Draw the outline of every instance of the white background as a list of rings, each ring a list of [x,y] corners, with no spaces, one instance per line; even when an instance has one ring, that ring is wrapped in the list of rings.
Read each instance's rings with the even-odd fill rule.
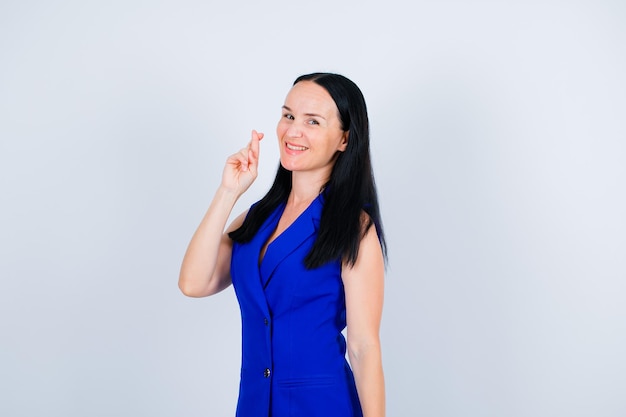
[[[176,288],[182,255],[218,184],[225,158],[246,143],[253,128],[264,132],[260,178],[236,206],[237,214],[263,195],[271,183],[278,160],[274,130],[286,92],[298,74],[333,70],[350,77],[363,89],[370,111],[373,159],[390,252],[382,335],[389,416],[468,417],[626,416],[626,4],[621,1],[231,1],[4,1],[0,5],[0,416],[233,416],[236,402],[240,354],[239,312],[232,289],[208,299],[187,299]]]

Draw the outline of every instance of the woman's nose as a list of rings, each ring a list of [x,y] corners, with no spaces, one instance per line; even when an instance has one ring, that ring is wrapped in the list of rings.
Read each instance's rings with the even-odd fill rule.
[[[298,124],[291,122],[286,132],[289,137],[300,137],[302,136],[302,132],[301,127],[297,125]]]

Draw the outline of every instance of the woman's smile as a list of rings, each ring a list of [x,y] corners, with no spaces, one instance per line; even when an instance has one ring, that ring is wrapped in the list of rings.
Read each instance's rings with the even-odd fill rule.
[[[286,147],[289,151],[293,151],[289,153],[292,154],[296,154],[302,151],[305,151],[309,149],[307,147],[294,144],[287,142],[286,143]]]

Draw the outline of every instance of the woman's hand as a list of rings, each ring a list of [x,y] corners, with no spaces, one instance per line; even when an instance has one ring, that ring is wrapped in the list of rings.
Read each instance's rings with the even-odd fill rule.
[[[257,177],[258,171],[259,145],[260,140],[264,137],[264,133],[259,133],[253,129],[251,136],[251,140],[246,147],[229,157],[224,168],[222,178],[222,187],[234,192],[238,195],[242,194],[247,190]]]

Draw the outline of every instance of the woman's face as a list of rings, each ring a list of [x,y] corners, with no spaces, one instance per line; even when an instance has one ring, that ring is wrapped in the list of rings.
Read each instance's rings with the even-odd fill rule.
[[[301,81],[292,87],[286,98],[282,111],[282,116],[277,126],[277,133],[279,144],[281,164],[285,169],[295,172],[304,171],[320,173],[328,178],[338,154],[346,149],[348,137],[348,132],[342,129],[336,104],[328,92],[322,87],[311,81]]]

